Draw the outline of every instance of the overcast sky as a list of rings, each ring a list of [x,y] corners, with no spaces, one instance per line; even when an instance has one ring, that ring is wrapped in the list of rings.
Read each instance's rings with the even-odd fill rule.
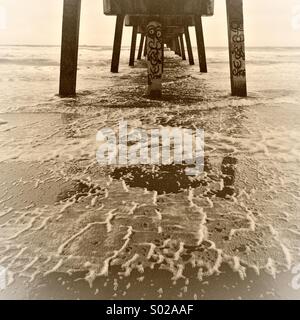
[[[47,44],[56,45],[60,44],[61,30],[62,10],[63,0],[0,0],[0,44]],[[246,39],[248,46],[300,46],[300,0],[244,0]],[[90,45],[111,45],[113,40],[113,36],[115,17],[111,16],[104,16],[102,0],[82,0],[82,17],[81,24],[80,43]],[[208,46],[227,46],[226,19],[225,0],[215,0],[215,17],[204,18],[205,39]],[[129,44],[131,31],[130,28],[125,28],[124,39],[124,45]]]

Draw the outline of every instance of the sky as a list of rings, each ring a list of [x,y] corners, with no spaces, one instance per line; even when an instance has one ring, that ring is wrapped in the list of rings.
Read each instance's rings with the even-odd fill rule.
[[[8,44],[53,45],[59,45],[61,37],[62,14],[63,0],[0,0],[0,45]],[[246,42],[247,46],[300,46],[300,0],[244,0]],[[80,45],[111,45],[113,41],[115,16],[104,16],[103,11],[103,0],[82,0],[81,26],[80,33]],[[206,46],[227,46],[227,30],[225,0],[215,0],[215,16],[202,18],[205,35]],[[123,44],[127,46],[130,42],[131,29],[127,26],[124,30]],[[192,33],[192,41],[195,41],[195,37]]]

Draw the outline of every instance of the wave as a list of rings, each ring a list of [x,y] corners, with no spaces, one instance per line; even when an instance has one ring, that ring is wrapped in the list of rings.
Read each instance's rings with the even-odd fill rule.
[[[0,58],[0,64],[5,65],[15,65],[34,66],[59,66],[59,62],[54,60],[48,59],[39,59],[35,58],[21,59],[16,58],[12,59],[4,58]]]

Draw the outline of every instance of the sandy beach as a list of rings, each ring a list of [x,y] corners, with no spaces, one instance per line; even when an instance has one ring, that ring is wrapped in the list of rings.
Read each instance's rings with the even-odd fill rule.
[[[146,95],[147,72],[144,61],[139,61],[134,68],[127,67],[129,48],[123,48],[120,74],[109,74],[111,47],[81,47],[78,76],[79,93],[75,99],[62,99],[56,96],[59,70],[59,47],[12,47],[0,46],[0,93],[0,105],[0,265],[7,270],[7,289],[0,291],[0,298],[60,299],[258,299],[300,299],[300,291],[292,287],[300,261],[300,219],[299,160],[300,104],[299,74],[300,48],[248,48],[248,98],[235,98],[230,96],[227,48],[207,48],[209,74],[199,74],[199,66],[190,66],[170,52],[166,54],[163,96],[161,100],[149,100]],[[186,177],[181,166],[136,166],[122,167],[100,165],[96,159],[96,133],[106,127],[116,129],[119,122],[126,120],[131,127],[149,130],[153,128],[202,128],[205,133],[205,161],[204,172],[193,178]]]

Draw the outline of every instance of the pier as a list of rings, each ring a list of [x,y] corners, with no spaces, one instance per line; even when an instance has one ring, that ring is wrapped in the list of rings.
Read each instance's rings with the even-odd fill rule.
[[[164,50],[168,48],[184,60],[188,60],[190,65],[195,65],[189,31],[191,27],[195,28],[200,73],[204,73],[208,71],[205,48],[204,33],[202,23],[202,17],[212,17],[214,13],[214,0],[103,0],[104,15],[116,16],[116,20],[111,67],[111,72],[115,73],[119,72],[119,66],[121,50],[123,29],[124,26],[132,28],[132,37],[130,53],[129,66],[134,66],[136,57],[136,50],[139,34],[140,39],[137,57],[138,61],[144,56],[147,62],[148,72],[148,95],[152,98],[159,98],[163,94]],[[81,0],[64,0],[62,36],[61,55],[60,85],[59,92],[60,96],[72,96],[76,94],[76,83],[80,22]],[[244,30],[243,7],[243,0],[225,0],[227,8],[227,20],[231,89],[232,96],[247,97]]]
[[[7,7],[10,21],[8,28],[1,30],[0,139],[0,300],[98,300],[107,310],[102,315],[116,314],[147,315],[147,309],[160,316],[170,304],[161,301],[187,301],[252,300],[300,299],[300,140],[300,90],[299,86],[300,58],[299,38],[286,22],[286,14],[289,7],[286,2],[227,0],[105,0],[78,0],[44,1],[40,9],[35,0],[28,0],[15,6],[0,0],[0,7]],[[125,301],[159,301],[151,308],[129,311],[116,306],[132,305]],[[247,63],[250,91],[247,99],[244,25],[242,20],[245,12],[249,29]],[[62,25],[62,48],[52,43],[61,32],[52,26]],[[272,17],[277,24],[271,26],[268,16]],[[60,85],[57,73],[61,62]],[[110,301],[113,308],[109,309],[105,300]],[[194,310],[201,315],[200,305]]]

